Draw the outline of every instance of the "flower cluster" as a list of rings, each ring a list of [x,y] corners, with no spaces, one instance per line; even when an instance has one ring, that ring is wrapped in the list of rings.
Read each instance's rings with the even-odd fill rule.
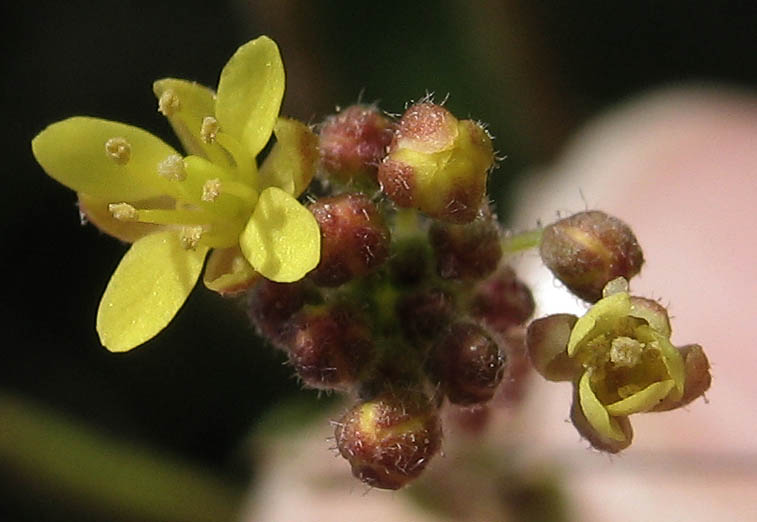
[[[644,256],[628,226],[601,212],[582,212],[539,230],[516,235],[504,232],[486,195],[486,185],[495,157],[491,138],[479,122],[458,119],[446,108],[427,99],[411,105],[396,119],[372,105],[354,105],[326,118],[316,129],[278,115],[284,88],[284,71],[276,44],[263,36],[242,46],[222,69],[217,92],[187,81],[166,78],[153,84],[159,111],[167,117],[188,154],[183,156],[151,134],[125,124],[85,117],[74,117],[51,125],[32,141],[33,154],[48,174],[78,193],[80,209],[90,222],[114,237],[133,243],[108,283],[98,311],[97,327],[102,343],[113,352],[130,350],[159,333],[180,309],[204,268],[204,285],[224,296],[246,295],[250,319],[261,335],[283,351],[305,387],[349,393],[354,403],[334,425],[337,448],[360,480],[379,488],[398,489],[419,475],[442,446],[441,410],[446,403],[484,413],[496,394],[510,404],[519,402],[530,363],[547,379],[573,381],[576,392],[572,418],[579,431],[601,450],[617,451],[631,444],[630,413],[676,408],[701,395],[709,385],[709,365],[700,346],[672,347],[667,312],[656,302],[629,295],[626,281],[639,272]],[[537,246],[546,265],[574,294],[595,304],[583,318],[563,314],[540,319],[525,327],[536,306],[529,289],[508,265],[507,254]],[[274,134],[276,141],[258,167],[257,157]]]

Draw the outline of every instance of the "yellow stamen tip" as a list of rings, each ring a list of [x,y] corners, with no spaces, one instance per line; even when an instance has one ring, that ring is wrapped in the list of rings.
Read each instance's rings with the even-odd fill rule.
[[[632,338],[621,336],[612,340],[610,351],[610,361],[618,367],[626,367],[630,368],[635,366],[641,361],[644,344]]]
[[[179,99],[175,92],[171,89],[168,89],[162,93],[159,99],[158,106],[158,111],[168,118],[181,109],[181,104]]]
[[[124,137],[114,137],[107,140],[105,144],[105,151],[108,157],[116,163],[120,165],[126,165],[130,159],[131,153],[131,145]]]
[[[127,203],[113,203],[108,205],[108,209],[114,218],[120,221],[136,221],[138,218],[138,212],[135,207]]]
[[[209,144],[213,143],[216,139],[217,134],[219,129],[219,126],[216,117],[208,116],[203,119],[200,132],[200,136],[205,143]]]
[[[203,189],[202,200],[208,202],[212,202],[217,199],[221,192],[221,183],[220,179],[210,179],[204,184]]]
[[[181,243],[183,248],[187,250],[192,250],[196,248],[202,236],[203,232],[203,226],[186,226],[181,229],[180,237]]]
[[[184,166],[184,160],[179,154],[171,154],[158,164],[158,173],[163,177],[172,181],[183,181],[187,175]]]

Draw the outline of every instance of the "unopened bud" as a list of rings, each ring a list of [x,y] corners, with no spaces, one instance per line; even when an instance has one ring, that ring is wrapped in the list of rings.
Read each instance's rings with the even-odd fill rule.
[[[454,303],[451,295],[439,289],[429,289],[403,296],[397,303],[397,315],[401,328],[408,340],[413,343],[433,341],[434,338],[444,331],[444,327],[449,324],[454,312]]]
[[[485,277],[495,270],[502,256],[502,250],[500,240],[500,230],[495,218],[487,212],[488,215],[481,215],[475,220],[469,224],[459,225],[437,222],[432,225],[429,232],[429,238],[435,254],[437,263],[437,272],[443,279],[480,279]]]
[[[344,183],[360,177],[366,177],[375,181],[378,167],[385,154],[394,134],[395,124],[375,107],[366,105],[353,105],[326,119],[321,128],[319,136],[319,147],[322,165],[329,175]]]
[[[486,402],[492,398],[503,377],[505,366],[505,357],[497,343],[485,329],[474,323],[460,323],[453,324],[432,350],[430,365],[432,374],[451,403],[461,405],[468,405]]]
[[[643,262],[643,254],[636,238],[630,228],[620,220],[599,211],[585,211],[556,222],[544,229],[540,250],[542,260],[558,279],[566,285],[571,292],[584,300],[595,302],[602,298],[602,290],[608,282],[618,277],[629,279],[639,273]]]
[[[282,283],[274,282],[261,277],[250,293],[249,308],[249,315],[253,323],[261,334],[276,345],[281,347],[287,330],[288,321],[304,306],[306,298],[306,290],[304,281],[289,283]]]
[[[436,408],[424,394],[408,391],[388,391],[371,400],[359,403],[351,409],[336,423],[335,436],[337,446],[342,456],[349,461],[354,476],[370,486],[385,489],[399,489],[415,478],[419,476],[430,460],[440,449],[442,436],[441,422]]]
[[[372,357],[374,349],[370,330],[356,315],[340,307],[322,307],[306,307],[292,320],[291,330],[287,335],[287,345],[290,361],[305,385],[312,388],[325,389],[348,389],[357,381],[358,377]]]
[[[532,316],[535,306],[533,296],[528,286],[518,278],[512,268],[506,266],[478,285],[475,290],[471,301],[470,310],[472,315],[484,321],[489,328],[501,334],[505,334],[511,328],[525,323]]]
[[[338,286],[350,280],[367,274],[384,263],[389,253],[390,232],[376,206],[362,193],[355,193],[322,198],[313,203],[309,208],[319,225],[321,232],[321,256],[319,264],[309,275],[316,284],[331,287]]]
[[[379,167],[378,179],[383,191],[400,207],[417,208],[431,217],[453,223],[466,223],[473,220],[482,204],[486,190],[487,173],[495,161],[491,140],[482,127],[471,120],[459,121],[443,107],[429,102],[423,102],[411,106],[401,118],[398,129],[390,145],[388,155]]]

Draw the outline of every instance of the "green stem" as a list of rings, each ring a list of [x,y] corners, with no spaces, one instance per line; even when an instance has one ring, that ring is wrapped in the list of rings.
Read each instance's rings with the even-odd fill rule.
[[[507,234],[503,237],[501,242],[504,255],[510,255],[530,249],[538,247],[541,243],[543,228],[537,228],[530,230],[513,234],[511,233]]]

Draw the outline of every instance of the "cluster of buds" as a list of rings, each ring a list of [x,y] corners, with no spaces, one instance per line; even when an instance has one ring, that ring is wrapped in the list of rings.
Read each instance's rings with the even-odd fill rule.
[[[374,487],[396,489],[418,476],[441,446],[442,429],[440,410],[447,403],[466,408],[483,408],[496,394],[522,380],[525,355],[522,331],[535,306],[529,290],[503,262],[502,230],[486,198],[486,181],[495,160],[491,140],[479,123],[458,120],[444,107],[424,100],[408,108],[398,121],[369,105],[353,105],[326,119],[318,129],[320,160],[309,207],[321,230],[321,261],[304,279],[291,283],[276,283],[262,278],[250,292],[250,315],[260,333],[286,352],[292,366],[305,387],[352,394],[356,403],[334,424],[337,449],[351,464],[354,476]]]
[[[159,111],[167,117],[188,155],[183,156],[151,133],[126,124],[87,117],[74,117],[51,125],[32,140],[32,153],[49,175],[78,193],[81,214],[108,234],[133,244],[112,276],[98,309],[97,328],[102,344],[114,352],[128,351],[157,335],[179,311],[203,271],[204,286],[225,296],[247,293],[249,314],[260,334],[285,353],[305,387],[349,393],[356,403],[335,424],[336,447],[360,480],[377,488],[398,489],[419,475],[442,445],[441,409],[447,404],[460,408],[448,417],[481,428],[495,394],[505,403],[518,404],[531,363],[545,379],[574,383],[573,424],[597,448],[615,453],[631,444],[630,414],[679,408],[702,395],[710,385],[709,363],[700,345],[673,346],[667,312],[659,303],[629,294],[628,281],[639,273],[644,257],[634,234],[622,221],[598,211],[582,212],[539,230],[511,236],[503,231],[486,196],[487,180],[495,159],[491,138],[479,122],[457,119],[449,110],[426,99],[409,107],[400,118],[391,117],[372,105],[355,105],[327,118],[315,131],[301,122],[277,116],[284,91],[284,70],[276,43],[262,36],[240,47],[221,71],[217,92],[184,80],[164,79],[153,84]],[[531,292],[508,265],[504,254],[537,247],[546,265],[571,293],[594,305],[582,318],[561,314],[538,319],[525,329],[535,307]],[[258,167],[258,158],[273,134],[276,140]]]

